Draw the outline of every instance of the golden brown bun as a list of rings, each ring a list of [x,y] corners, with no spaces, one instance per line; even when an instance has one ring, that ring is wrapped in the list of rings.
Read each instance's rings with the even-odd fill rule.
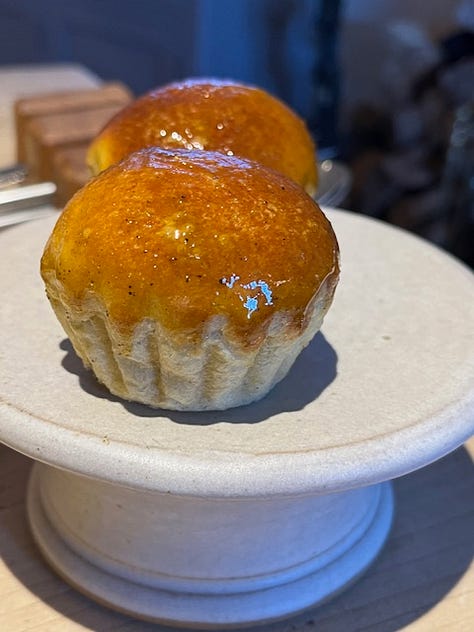
[[[331,302],[338,277],[338,246],[331,226],[315,202],[288,178],[253,162],[210,151],[168,151],[152,147],[132,154],[91,181],[72,198],[60,217],[46,247],[40,267],[51,303],[80,357],[115,394],[155,406],[182,409],[224,408],[246,403],[264,395],[285,374],[300,351],[311,340]]]
[[[90,146],[87,161],[92,173],[96,174],[133,152],[144,147],[157,146],[167,149],[179,148],[212,150],[255,160],[284,174],[305,188],[310,195],[315,195],[317,184],[317,169],[314,143],[303,121],[287,106],[261,89],[228,81],[195,79],[171,84],[154,90],[128,105],[111,120]]]

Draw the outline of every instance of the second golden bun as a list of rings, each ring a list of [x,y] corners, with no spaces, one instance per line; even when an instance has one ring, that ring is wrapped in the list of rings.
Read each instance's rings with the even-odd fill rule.
[[[113,394],[156,407],[186,410],[221,409],[248,403],[265,395],[285,374],[319,328],[330,305],[338,278],[338,246],[332,227],[315,202],[299,186],[284,176],[257,163],[209,151],[165,150],[150,148],[138,151],[90,181],[71,199],[57,222],[43,254],[41,270],[51,304],[78,354]]]
[[[311,195],[315,194],[317,186],[317,170],[315,145],[303,120],[291,109],[281,101],[259,88],[230,81],[210,79],[193,79],[167,85],[149,92],[128,105],[111,120],[90,146],[87,161],[92,173],[96,174],[133,152],[144,147],[157,146],[167,149],[177,148],[220,151],[226,154],[255,160],[284,174],[299,184]]]

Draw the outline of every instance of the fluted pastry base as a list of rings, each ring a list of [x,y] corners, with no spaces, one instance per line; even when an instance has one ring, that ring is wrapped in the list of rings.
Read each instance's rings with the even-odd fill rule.
[[[374,559],[385,541],[392,519],[393,503],[390,483],[321,496],[215,499],[183,497],[153,492],[139,491],[79,476],[48,466],[36,464],[30,481],[28,511],[34,537],[47,560],[74,587],[101,603],[143,619],[173,625],[200,628],[241,627],[285,617],[327,599],[358,577]]]
[[[223,410],[248,404],[261,399],[279,382],[285,377],[297,358],[319,330],[331,302],[335,283],[332,274],[324,281],[307,310],[307,326],[300,332],[292,331],[292,317],[287,313],[276,312],[269,321],[265,335],[258,345],[245,348],[226,334],[226,320],[219,316],[210,318],[199,341],[191,341],[181,333],[168,330],[153,319],[145,318],[130,332],[121,332],[106,316],[106,307],[93,297],[79,306],[65,306],[53,293],[54,283],[49,286],[49,298],[56,314],[79,356],[111,393],[129,401],[142,403],[157,408],[188,411]]]

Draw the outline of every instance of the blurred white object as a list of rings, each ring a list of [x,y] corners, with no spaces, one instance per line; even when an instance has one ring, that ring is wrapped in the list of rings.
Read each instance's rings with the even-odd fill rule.
[[[0,228],[10,226],[49,215],[56,211],[54,205],[54,195],[56,191],[56,185],[51,182],[44,182],[27,185],[10,187],[0,191]]]
[[[319,165],[319,183],[317,192],[315,197],[318,204],[325,206],[340,207],[348,196],[352,183],[352,178],[350,170],[344,164],[331,160],[323,160]]]
[[[30,221],[40,219],[58,213],[58,210],[54,207],[50,205],[43,205],[32,209],[32,208],[21,210],[5,214],[0,214],[0,229]]]

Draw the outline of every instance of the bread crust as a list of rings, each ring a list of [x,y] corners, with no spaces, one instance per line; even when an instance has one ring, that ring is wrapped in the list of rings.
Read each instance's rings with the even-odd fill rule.
[[[300,187],[286,177],[254,162],[209,151],[168,151],[149,147],[133,154],[95,178],[73,197],[59,218],[42,256],[41,271],[53,308],[82,360],[114,394],[153,406],[185,410],[219,409],[239,405],[261,397],[286,374],[295,358],[319,328],[332,299],[339,273],[337,241],[331,226],[317,205]]]
[[[219,151],[227,154],[255,160],[286,175],[302,186],[311,196],[316,193],[318,175],[316,161],[315,144],[303,120],[291,109],[281,101],[260,88],[234,82],[214,79],[194,79],[173,83],[153,90],[128,105],[111,120],[93,142],[88,151],[87,161],[92,172],[96,174],[142,147],[155,146],[170,149],[180,148]]]

